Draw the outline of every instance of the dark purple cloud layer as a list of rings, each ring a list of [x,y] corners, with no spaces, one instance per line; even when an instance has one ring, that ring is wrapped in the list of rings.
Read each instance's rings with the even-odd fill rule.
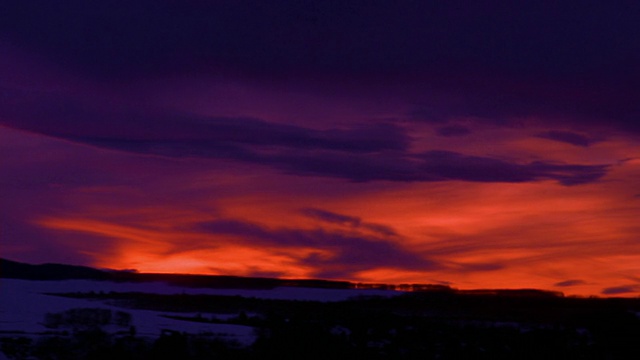
[[[367,156],[331,152],[286,154],[269,159],[264,159],[261,163],[271,163],[276,167],[294,174],[336,177],[358,182],[379,180],[411,182],[416,181],[426,182],[454,180],[481,182],[526,182],[551,179],[565,185],[575,185],[596,181],[606,174],[608,165],[586,165],[558,164],[539,162],[520,164],[489,157],[471,156],[449,151],[430,151],[420,154],[390,153]]]
[[[403,182],[457,180],[483,182],[525,182],[552,179],[566,186],[596,181],[606,174],[608,165],[559,164],[543,162],[521,164],[490,157],[470,156],[450,151],[432,151],[413,153],[408,150],[410,138],[402,128],[390,123],[374,123],[366,127],[354,127],[343,129],[317,130],[300,126],[278,124],[255,118],[237,118],[205,117],[140,109],[98,108],[62,97],[39,93],[26,93],[4,88],[0,96],[0,124],[95,146],[135,153],[174,157],[187,157],[237,160],[269,166],[295,175],[333,177],[359,182],[382,180]]]
[[[587,147],[601,140],[581,134],[568,131],[548,131],[537,134],[538,137],[547,139],[566,143],[577,146]]]
[[[241,117],[234,118],[214,117],[205,117],[140,109],[124,108],[108,108],[103,105],[91,105],[62,96],[50,93],[27,92],[8,88],[0,88],[0,124],[52,136],[72,139],[86,139],[80,142],[116,142],[121,141],[124,147],[138,143],[143,147],[147,144],[168,142],[192,142],[196,148],[203,144],[215,145],[238,144],[306,149],[330,149],[348,152],[372,152],[388,150],[406,150],[410,139],[402,129],[395,125],[387,123],[371,124],[366,127],[354,127],[346,129],[317,130],[292,125],[271,123],[260,119]]]
[[[586,284],[586,282],[582,280],[576,279],[572,279],[574,280],[567,280],[559,282],[554,284],[554,286],[559,287],[566,287],[577,286]]]
[[[610,287],[603,289],[601,293],[604,295],[616,295],[634,293],[640,291],[640,286],[638,285],[625,285],[621,286]]]
[[[327,223],[331,223],[358,229],[369,230],[384,236],[396,236],[397,234],[394,229],[384,225],[374,223],[364,222],[361,218],[337,213],[315,208],[306,208],[301,210],[301,213],[306,216]]]
[[[75,0],[59,2],[3,0],[2,31],[35,48],[93,72],[111,72],[123,75],[148,71],[158,71],[186,65],[205,65],[196,59],[267,73],[299,71],[367,72],[371,69],[382,69],[388,72],[410,72],[430,66],[439,70],[461,68],[471,60],[480,68],[489,68],[507,73],[529,73],[572,77],[597,69],[604,74],[620,72],[620,68],[611,68],[612,63],[631,65],[640,40],[629,35],[635,34],[640,8],[636,2],[627,1],[616,4],[544,1],[514,4],[499,2],[470,3],[466,1],[431,2],[409,1],[405,2],[383,1],[360,3],[333,1],[314,2],[274,1],[267,3],[252,1],[183,2],[164,0],[97,2]]]
[[[157,0],[102,2],[62,1],[4,1],[0,14],[0,34],[12,44],[36,53],[69,69],[100,80],[119,81],[134,78],[194,73],[298,82],[337,89],[351,83],[363,92],[372,87],[411,96],[419,104],[418,116],[429,121],[459,116],[470,116],[495,120],[532,115],[558,117],[577,124],[603,122],[627,131],[640,132],[640,70],[636,65],[640,59],[640,39],[637,35],[637,25],[640,21],[640,3],[632,1],[610,3],[574,1],[557,2],[547,1],[520,3],[452,1],[442,2],[410,1],[379,1],[360,3],[338,1],[302,2],[218,1],[214,2]]]

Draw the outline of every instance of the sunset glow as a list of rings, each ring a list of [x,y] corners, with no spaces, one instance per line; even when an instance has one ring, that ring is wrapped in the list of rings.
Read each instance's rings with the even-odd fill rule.
[[[637,38],[623,32],[620,23],[637,24],[633,15],[614,16],[599,9],[582,9],[584,19],[598,19],[601,36],[615,35],[619,49],[606,42],[589,42],[593,31],[588,21],[567,31],[561,21],[542,24],[553,31],[530,32],[524,24],[509,38],[510,19],[538,23],[513,5],[499,12],[489,6],[475,15],[452,7],[438,16],[428,15],[427,5],[410,5],[418,9],[394,9],[392,20],[382,16],[389,9],[358,9],[357,25],[343,16],[348,5],[293,8],[295,15],[285,22],[281,10],[256,11],[242,2],[224,8],[189,2],[175,6],[185,11],[184,19],[175,18],[167,1],[150,16],[131,8],[112,13],[114,20],[130,12],[145,26],[123,25],[122,33],[103,31],[100,9],[89,9],[85,20],[73,18],[73,5],[60,5],[51,16],[100,40],[93,47],[35,15],[8,25],[0,39],[0,256],[27,262],[59,262],[138,271],[334,279],[364,282],[445,284],[458,288],[539,288],[586,296],[640,296],[640,77]],[[444,19],[430,25],[432,16],[458,22],[456,34],[435,31]],[[590,51],[555,51],[578,41],[591,45]],[[225,17],[254,24],[243,29],[221,20]],[[492,19],[484,34],[474,27],[488,24],[476,17]],[[199,33],[229,36],[214,41]],[[28,29],[47,36],[32,38]],[[173,37],[161,35],[167,25]]]

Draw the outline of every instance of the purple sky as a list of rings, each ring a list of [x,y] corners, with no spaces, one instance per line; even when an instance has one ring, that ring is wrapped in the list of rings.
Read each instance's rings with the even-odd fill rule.
[[[630,296],[640,295],[640,35],[640,4],[634,1],[605,2],[391,1],[344,2],[242,1],[22,1],[0,2],[0,256],[28,262],[58,262],[143,270],[343,279],[357,281],[444,283],[463,288],[492,287],[538,287],[576,294]]]

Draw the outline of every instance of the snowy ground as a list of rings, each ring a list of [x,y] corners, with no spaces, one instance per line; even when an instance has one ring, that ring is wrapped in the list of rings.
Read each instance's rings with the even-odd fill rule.
[[[239,325],[199,323],[170,319],[160,316],[172,313],[154,311],[116,308],[99,302],[85,299],[75,299],[44,295],[48,293],[79,292],[101,291],[106,292],[139,292],[159,294],[193,294],[234,295],[270,299],[314,300],[323,301],[340,301],[355,296],[393,296],[398,292],[379,290],[348,290],[283,287],[269,290],[225,289],[185,288],[168,285],[164,283],[120,283],[101,281],[73,280],[59,281],[38,281],[7,279],[0,279],[0,333],[22,332],[29,334],[37,334],[49,330],[42,324],[45,313],[57,313],[74,308],[102,308],[123,311],[132,314],[132,323],[136,328],[139,335],[156,337],[164,329],[172,330],[194,334],[211,333],[246,344],[252,343],[255,338],[253,327]],[[220,314],[220,318],[225,316]]]

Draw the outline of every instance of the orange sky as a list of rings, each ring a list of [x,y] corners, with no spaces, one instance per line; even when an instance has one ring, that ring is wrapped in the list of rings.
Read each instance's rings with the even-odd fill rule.
[[[276,232],[285,230],[310,231],[321,229],[327,233],[345,234],[387,243],[435,263],[424,268],[405,268],[377,263],[343,271],[340,279],[367,282],[414,283],[445,283],[458,288],[542,288],[580,295],[598,294],[605,288],[636,286],[640,269],[640,249],[635,244],[640,225],[636,220],[640,210],[636,180],[640,175],[640,160],[630,160],[617,164],[604,179],[595,183],[567,187],[551,180],[528,183],[478,183],[459,181],[428,183],[354,183],[292,176],[263,169],[249,173],[240,168],[220,174],[212,170],[169,176],[151,188],[137,190],[119,186],[87,186],[63,198],[68,210],[58,214],[36,216],[30,220],[64,244],[70,242],[97,267],[132,268],[149,272],[177,272],[295,277],[314,277],[322,270],[306,260],[310,255],[323,257],[330,263],[339,250],[335,245],[321,246],[301,240],[299,245],[290,243],[279,246],[277,241],[265,241],[252,235],[208,232],[198,224],[224,219],[243,221]],[[602,142],[589,151],[540,139],[515,141],[507,137],[504,153],[528,152],[533,155],[554,149],[564,148],[564,153],[553,153],[557,161],[590,162],[589,152],[597,153],[601,160],[623,154],[640,158],[637,148],[621,139]],[[341,222],[308,216],[303,209],[320,209],[345,218]],[[86,147],[85,152],[98,151]]]
[[[370,282],[447,284],[459,288],[542,288],[573,295],[640,296],[640,69],[638,65],[638,13],[629,4],[539,6],[533,3],[437,4],[430,2],[352,4],[348,2],[297,2],[295,7],[265,4],[258,11],[242,2],[156,2],[149,12],[145,2],[114,8],[69,2],[34,7],[18,2],[4,12],[0,28],[0,256],[30,263],[55,262],[144,271],[317,278]]]

